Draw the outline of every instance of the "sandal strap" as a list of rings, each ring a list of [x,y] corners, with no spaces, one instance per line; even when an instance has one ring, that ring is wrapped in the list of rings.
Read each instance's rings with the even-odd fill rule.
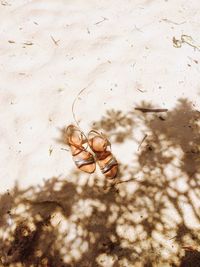
[[[72,154],[73,157],[78,155],[84,151],[86,151],[81,149],[81,147],[77,152]]]
[[[88,136],[93,133],[94,134],[99,137],[100,137],[106,141],[108,141],[105,135],[101,132],[99,134],[99,132],[95,130],[91,130],[88,134]]]
[[[117,161],[114,157],[112,158],[106,163],[105,167],[101,168],[102,173],[104,174],[112,169],[113,167],[118,165],[118,162]]]
[[[87,159],[75,159],[74,161],[77,167],[79,168],[85,165],[89,165],[95,162],[94,158],[92,156]]]
[[[73,125],[69,125],[66,129],[65,131],[67,135],[67,141],[68,145],[73,146],[80,150],[81,151],[76,154],[74,154],[74,156],[85,150],[85,148],[81,145],[83,144],[78,145],[71,140],[71,136],[67,133],[72,127],[74,129],[72,130],[80,133],[81,140],[82,138],[82,141],[84,136],[85,136],[83,132],[75,126]]]
[[[107,151],[99,152],[95,152],[96,159],[98,160],[102,160],[106,159],[110,154],[111,156],[111,152],[106,150]]]
[[[111,151],[111,144],[109,140],[107,138],[102,132],[100,134],[99,132],[95,130],[91,130],[88,135],[88,136],[92,133],[93,133],[97,136],[103,139],[106,143],[106,147],[109,147]],[[97,152],[99,152],[93,149],[93,143],[94,137],[90,139],[92,149],[95,153]]]
[[[81,151],[77,152],[79,153],[72,155],[74,156],[78,154],[83,151],[85,151],[85,149],[82,145],[78,145],[73,142],[69,140],[68,141],[68,145],[73,146]]]

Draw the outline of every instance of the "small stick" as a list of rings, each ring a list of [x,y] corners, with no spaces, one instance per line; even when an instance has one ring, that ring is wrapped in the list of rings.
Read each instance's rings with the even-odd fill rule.
[[[79,123],[77,119],[76,118],[74,110],[75,106],[76,100],[80,98],[78,97],[88,88],[86,87],[81,90],[79,92],[73,102],[72,107],[72,113],[74,120],[79,128],[80,128],[79,125]]]
[[[135,178],[131,178],[131,179],[117,182],[113,185],[116,185],[129,182],[136,181],[136,179]]]
[[[137,90],[143,93],[147,92],[147,91],[139,89],[138,87]]]
[[[6,6],[11,6],[11,4],[6,3],[8,2],[3,2],[2,0],[1,5]]]
[[[140,107],[137,108],[136,106],[135,110],[138,110],[144,113],[151,112],[166,112],[169,110],[167,109],[160,109],[146,108],[138,108]]]
[[[133,178],[126,180],[122,181],[118,181],[118,182],[113,181],[113,183],[106,188],[112,188],[119,184],[126,183],[134,181],[137,181],[137,178]]]
[[[69,150],[64,148],[60,148],[60,149],[65,151],[69,151]]]
[[[135,25],[134,24],[135,29],[140,32],[143,33],[143,31]]]
[[[176,25],[181,25],[187,22],[185,21],[178,23],[173,21],[166,18],[165,18],[161,20],[164,21],[168,23],[170,23]]]
[[[51,146],[49,149],[49,155],[50,157],[53,151],[53,148]]]
[[[185,43],[189,45],[194,48],[198,49],[200,52],[200,46],[195,44],[195,42],[191,36],[185,35],[181,35],[181,39],[182,43]]]
[[[178,235],[174,236],[168,240],[172,240],[176,238],[177,236]]]
[[[50,36],[55,45],[58,46],[58,42],[61,40],[57,40],[57,41],[52,37],[54,36]]]
[[[33,45],[33,43],[28,41],[23,43],[25,45],[30,45],[28,46]]]
[[[103,20],[97,22],[93,25],[97,25],[105,21],[105,20],[109,20],[107,18],[103,17]]]
[[[8,40],[8,42],[12,44],[16,42],[12,40]]]
[[[140,144],[139,145],[137,150],[139,151],[140,148],[142,144],[147,137],[148,135],[146,133],[142,140]]]

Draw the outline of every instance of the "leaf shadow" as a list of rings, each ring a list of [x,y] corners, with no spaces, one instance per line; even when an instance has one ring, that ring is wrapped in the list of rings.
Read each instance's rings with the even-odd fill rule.
[[[200,145],[200,114],[187,99],[180,99],[176,107],[172,110],[163,115],[142,113],[131,110],[126,113],[119,110],[109,110],[102,118],[91,125],[94,129],[105,132],[114,145],[124,144],[122,155],[129,149],[133,155],[133,160],[127,164],[121,164],[119,175],[114,185],[98,174],[94,174],[89,177],[78,170],[71,171],[70,179],[62,179],[54,177],[45,181],[43,185],[20,189],[17,183],[13,189],[1,195],[0,202],[0,258],[3,266],[45,266],[62,267],[75,266],[79,267],[110,266],[184,266],[187,255],[183,247],[187,245],[198,247],[200,242],[200,228],[191,224],[200,225],[200,193],[199,189],[200,181],[200,165],[199,161]],[[147,137],[141,145],[134,132],[139,129],[144,134],[148,133]],[[133,150],[128,141],[138,142],[139,150]],[[150,103],[143,103],[139,106],[151,107]],[[61,140],[63,140],[63,134],[61,130]]]

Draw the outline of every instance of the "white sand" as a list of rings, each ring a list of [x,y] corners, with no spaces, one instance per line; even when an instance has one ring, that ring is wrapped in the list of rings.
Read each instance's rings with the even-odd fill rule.
[[[172,38],[180,39],[183,34],[191,36],[196,46],[200,45],[199,29],[200,25],[200,2],[196,0],[187,1],[183,0],[170,1],[152,0],[83,1],[79,0],[43,0],[25,1],[19,0],[11,1],[2,1],[0,8],[0,119],[1,123],[0,130],[1,193],[12,189],[15,183],[19,184],[20,188],[27,188],[28,186],[43,185],[43,180],[53,177],[67,178],[74,167],[73,161],[69,153],[60,148],[67,148],[56,140],[62,137],[60,129],[74,121],[71,110],[72,104],[80,89],[87,88],[76,103],[75,110],[78,119],[83,130],[87,132],[90,128],[91,123],[99,120],[110,109],[120,110],[125,113],[133,111],[134,121],[142,115],[134,110],[135,106],[142,106],[141,102],[151,103],[153,107],[166,108],[171,112],[176,108],[181,98],[187,99],[191,104],[193,110],[200,110],[200,50],[184,42],[180,48],[174,48]],[[199,229],[199,217],[200,201],[193,190],[188,188],[187,172],[180,171],[181,159],[186,151],[177,144],[176,148],[170,145],[170,140],[174,140],[180,135],[180,143],[193,142],[192,137],[184,137],[184,125],[192,123],[187,120],[187,108],[185,114],[180,112],[176,119],[176,124],[166,120],[168,127],[168,141],[163,146],[163,150],[169,146],[168,156],[177,154],[175,165],[167,164],[163,171],[169,181],[175,176],[180,178],[172,185],[179,190],[191,190],[191,203],[196,205],[196,216],[193,211],[187,215],[191,208],[184,204],[184,195],[180,206],[183,210],[184,224],[191,229]],[[140,179],[145,176],[142,169],[138,172],[139,164],[138,159],[139,155],[138,144],[146,133],[151,136],[151,132],[142,119],[138,119],[137,127],[133,128],[133,140],[125,139],[122,144],[113,143],[113,150],[117,158],[124,164],[132,166]],[[131,186],[121,186],[121,194],[125,190],[129,190],[132,196],[134,190]],[[166,213],[177,214],[166,202]],[[167,236],[164,245],[168,246],[172,245],[171,236]],[[170,259],[170,253],[175,254],[171,246],[165,257]],[[158,127],[164,122],[160,121],[153,126]],[[146,146],[146,140],[142,145],[141,150]],[[155,240],[162,238],[155,234]],[[161,130],[163,136],[166,130]],[[129,176],[124,172],[124,178]],[[104,178],[99,174],[100,180]],[[107,265],[112,266],[112,261]],[[126,266],[131,266],[129,261]],[[178,225],[178,219],[174,225]],[[133,226],[132,232],[136,231]],[[185,121],[180,120],[185,117]],[[175,130],[170,129],[174,126]]]

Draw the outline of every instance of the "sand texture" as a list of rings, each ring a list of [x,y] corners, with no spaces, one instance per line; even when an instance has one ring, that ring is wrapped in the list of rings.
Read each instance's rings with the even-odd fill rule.
[[[200,0],[169,0],[40,0],[1,0],[0,6],[0,151],[0,266],[83,267],[141,267],[200,266],[200,70]],[[65,126],[77,122],[86,135],[91,128],[105,133],[112,144],[112,151],[121,166],[118,177],[111,182],[106,179],[97,166],[95,173],[87,175],[76,168],[63,136]],[[191,265],[187,265],[188,258]]]

